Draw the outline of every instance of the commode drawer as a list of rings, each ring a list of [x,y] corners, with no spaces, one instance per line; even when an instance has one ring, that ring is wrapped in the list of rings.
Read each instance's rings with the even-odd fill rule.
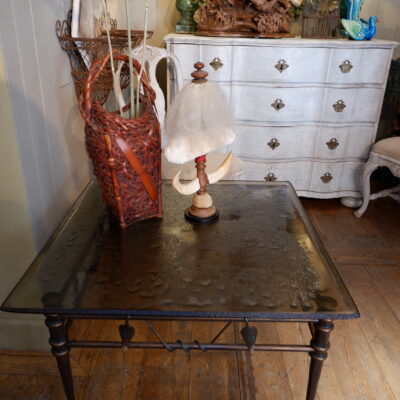
[[[319,88],[313,87],[293,88],[249,86],[243,85],[233,85],[231,89],[231,106],[234,118],[240,121],[255,121],[268,123],[268,126],[272,123],[315,122],[319,121],[331,123],[368,122],[373,124],[379,117],[382,94],[382,89],[364,88]]]
[[[311,191],[321,193],[329,193],[345,191],[361,191],[361,179],[362,169],[365,164],[362,162],[335,162],[329,163],[315,162],[313,166],[313,170],[310,189]]]
[[[360,162],[330,162],[325,163],[321,162],[306,161],[286,162],[276,162],[266,163],[245,161],[245,171],[240,177],[241,180],[270,181],[290,181],[297,191],[320,193],[333,193],[343,191],[348,191],[359,192],[361,189],[361,174],[364,163]]]
[[[332,49],[332,50],[326,82],[330,84],[375,84],[384,85],[386,82],[390,59],[391,49],[364,49],[344,48],[342,49]]]
[[[204,69],[208,72],[208,79],[211,81],[231,81],[232,57],[232,47],[230,46],[207,45],[183,44],[178,45],[172,44],[171,47],[171,51],[178,57],[182,67],[183,75],[183,80],[191,80],[191,74],[194,70],[194,64],[199,61],[204,63],[205,65]]]
[[[311,183],[313,163],[308,161],[277,163],[271,163],[269,164],[260,162],[246,161],[245,159],[244,163],[245,169],[244,173],[240,176],[240,180],[265,181],[290,181],[297,191],[299,187],[303,189],[309,187]]]
[[[383,89],[363,88],[329,88],[326,93],[325,104],[321,118],[321,121],[332,122],[368,122],[372,123],[378,120],[380,115]]]
[[[328,126],[320,127],[318,143],[315,150],[314,157],[316,159],[338,160],[343,159],[352,159],[367,160],[375,135],[375,128],[374,124],[369,126],[332,127]]]
[[[229,146],[235,155],[245,158],[263,160],[279,160],[290,159],[313,158],[317,144],[319,127],[315,126],[279,127],[236,125],[235,128],[236,137],[234,142]]]
[[[231,107],[234,118],[241,121],[252,121],[265,122],[269,124],[274,123],[299,122],[318,121],[321,115],[324,95],[324,89],[312,87],[298,88],[267,87],[239,85],[233,85],[231,89]]]
[[[303,48],[258,47],[240,46],[234,46],[233,51],[232,80],[240,82],[274,82],[278,83],[285,82],[289,83],[296,82],[306,83],[309,82],[324,82],[326,79],[326,70],[328,69],[329,49]]]
[[[250,159],[267,160],[292,160],[305,158],[333,160],[337,159],[354,158],[364,160],[368,157],[374,134],[374,126],[348,127],[329,127],[307,126],[280,127],[235,125],[236,140],[229,146],[236,156]]]

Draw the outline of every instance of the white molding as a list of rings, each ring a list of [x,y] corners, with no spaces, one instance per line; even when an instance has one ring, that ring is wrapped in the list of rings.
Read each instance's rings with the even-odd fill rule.
[[[378,49],[383,48],[392,49],[399,45],[399,43],[395,41],[380,40],[376,39],[369,41],[354,41],[346,39],[304,39],[299,37],[291,38],[269,39],[271,38],[246,38],[210,37],[198,36],[187,34],[176,34],[172,33],[164,37],[164,41],[168,43],[181,44],[192,44],[195,40],[197,44],[226,45],[239,45],[255,47],[262,46],[285,48],[299,47],[306,48],[349,48],[353,49],[364,48],[373,48]]]

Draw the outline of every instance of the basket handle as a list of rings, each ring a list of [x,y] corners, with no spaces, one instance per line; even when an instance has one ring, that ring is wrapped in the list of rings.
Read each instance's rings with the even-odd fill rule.
[[[110,54],[107,54],[103,59],[99,59],[91,66],[81,95],[79,101],[80,110],[86,122],[90,123],[90,115],[92,107],[92,88],[94,83],[98,78],[106,65],[110,59]],[[153,106],[156,96],[155,92],[150,85],[144,68],[140,79],[144,89],[144,99],[149,99],[149,100]],[[129,59],[128,55],[115,53],[112,58],[116,61],[122,61],[129,64]],[[134,73],[137,77],[141,68],[140,62],[132,58],[132,64],[135,70]]]
[[[116,142],[120,149],[123,153],[132,167],[139,177],[146,190],[152,201],[155,201],[157,198],[157,191],[150,178],[144,169],[136,155],[129,146],[122,138],[117,136],[116,138]]]

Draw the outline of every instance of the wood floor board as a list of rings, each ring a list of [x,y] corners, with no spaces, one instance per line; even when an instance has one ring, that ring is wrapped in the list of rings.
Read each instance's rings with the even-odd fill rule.
[[[59,375],[56,361],[50,352],[27,352],[9,351],[5,350],[0,352],[0,374],[4,373],[20,375],[40,375],[57,376]],[[83,377],[88,376],[87,372],[77,363],[75,359],[71,359],[71,364],[73,375]]]
[[[91,374],[86,395],[84,400],[92,400],[112,398],[120,399],[129,398],[134,398],[138,390],[139,382],[141,374],[144,354],[144,350],[139,350],[123,351],[120,349],[103,349],[99,350],[83,349],[83,358],[87,352],[91,356],[96,353],[95,359],[89,361],[91,364]],[[104,321],[101,330],[99,325],[101,325],[100,321],[97,321],[87,333],[88,339],[108,341],[120,341],[119,325],[123,324],[123,321]],[[141,341],[145,341],[147,336],[147,328],[139,323],[131,323],[135,328],[134,340]],[[88,357],[84,362],[88,362]]]
[[[146,399],[159,400],[173,399],[180,400],[187,400],[189,396],[188,385],[190,369],[190,362],[191,354],[181,351],[169,352],[165,350],[148,350],[145,353],[142,369],[142,373],[136,400],[148,400]],[[178,337],[185,341],[191,334],[191,324],[187,322],[154,322],[153,324],[159,332],[165,341],[175,341]],[[155,341],[157,340],[149,330],[148,340]]]
[[[371,278],[364,266],[357,266],[337,265],[338,269],[340,273],[351,293],[360,311],[361,317],[357,322],[369,344],[370,351],[367,351],[373,353],[376,359],[376,367],[372,371],[380,371],[379,375],[383,375],[385,379],[389,384],[394,394],[400,394],[400,352],[399,339],[400,324],[385,298],[382,295],[377,286]],[[365,368],[373,364],[369,363],[365,363]],[[351,325],[347,324],[345,329],[350,329]],[[392,398],[387,393],[386,398]],[[358,339],[362,335],[358,335]]]
[[[294,353],[284,352],[283,356],[293,400],[299,399],[303,400],[305,397],[307,385],[310,356],[306,353]],[[277,326],[277,330],[280,342],[290,344],[309,344],[310,340],[310,334],[307,334],[305,338],[301,328],[301,324],[297,323],[279,323]]]
[[[0,400],[57,400],[52,397],[52,393],[53,381],[57,378],[50,376],[28,374],[30,375],[14,374],[0,374]]]
[[[103,328],[100,321],[96,320],[77,320],[72,323],[70,330],[70,336],[71,340],[99,340]],[[75,360],[88,374],[95,370],[96,361],[99,354],[98,349],[85,349],[75,348],[71,350],[71,358]]]
[[[237,357],[235,353],[231,351],[221,351],[209,352],[196,351],[191,353],[190,382],[190,392],[189,399],[194,400],[206,399],[219,400],[240,400],[240,387],[238,370]],[[225,322],[201,323],[192,323],[192,341],[196,340],[202,343],[209,343],[225,325]],[[232,323],[218,339],[217,342],[231,343],[235,343],[235,335],[234,326]]]
[[[396,316],[397,320],[400,321],[400,267],[397,265],[393,266],[368,266],[367,270],[371,277],[371,278],[375,283],[383,297],[385,298],[392,311]]]
[[[235,353],[231,351],[220,351],[211,353],[211,366],[210,370],[211,376],[211,399],[216,400],[240,400],[240,390],[238,368],[238,360]],[[231,343],[235,343],[236,339],[235,332],[235,327],[232,323],[220,337],[216,342]],[[225,322],[221,322],[217,323],[212,323],[212,338],[225,326]]]
[[[304,400],[307,389],[307,384],[310,359],[308,353],[293,353],[285,352],[283,354],[291,391],[293,395],[293,400]],[[345,400],[342,394],[339,381],[334,370],[331,360],[328,355],[328,359],[325,362],[323,368],[317,395],[318,400]],[[279,337],[281,342],[291,344],[308,344],[312,338],[307,324],[300,324],[284,323],[277,325]]]
[[[240,352],[238,357],[241,386],[241,393],[242,399],[250,400],[261,400],[270,398],[277,400],[292,400],[293,396],[291,390],[283,353],[281,352],[254,352],[251,354],[247,352]],[[278,324],[272,323],[258,323],[254,325],[258,329],[257,343],[275,344],[279,343],[279,337],[277,327]],[[244,326],[244,324],[237,324],[237,337],[240,337],[240,331]]]
[[[202,399],[210,399],[212,395],[212,365],[211,367],[212,356],[212,352],[205,352],[197,351],[191,353],[191,358],[189,378],[189,400]],[[210,341],[213,336],[213,328],[210,323],[198,322],[192,322],[192,340],[196,340],[205,343]]]
[[[331,336],[331,347],[328,358],[340,384],[340,388],[346,400],[373,399],[397,400],[386,377],[385,372],[380,366],[377,358],[358,321],[336,321],[335,328]]]
[[[319,199],[305,198],[301,198],[302,203],[304,207],[308,214],[313,214],[318,217],[322,215],[327,216],[325,215],[336,216],[348,216],[351,210],[341,205],[339,199],[330,199],[322,201]]]
[[[89,386],[90,378],[74,377],[74,391],[76,400],[84,400],[88,398],[89,390]],[[62,383],[60,378],[52,380],[52,385],[49,400],[65,400],[65,395]],[[98,400],[103,400],[105,397],[99,397]],[[39,396],[37,400],[45,400]]]
[[[392,213],[393,207],[398,207],[398,203],[389,199],[383,199],[380,207],[376,210],[368,210],[362,218],[354,218],[353,210],[342,206],[337,200],[318,201],[317,199],[304,199],[303,204],[316,230],[334,262],[344,264],[377,265],[395,265],[400,263],[400,246],[398,246],[400,235],[399,231],[400,221],[400,211]]]

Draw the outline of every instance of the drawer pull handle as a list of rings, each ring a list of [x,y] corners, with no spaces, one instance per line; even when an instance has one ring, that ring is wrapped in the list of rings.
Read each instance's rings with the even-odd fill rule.
[[[335,138],[333,138],[329,140],[326,144],[330,150],[335,150],[339,145],[339,141]]]
[[[210,64],[213,68],[216,71],[221,68],[222,68],[224,64],[223,63],[221,59],[217,57],[215,57],[210,63]]]
[[[334,105],[333,103],[333,107],[335,111],[336,112],[343,112],[343,110],[344,110],[346,106],[343,100],[338,100]]]
[[[321,175],[321,179],[324,184],[328,184],[333,178],[333,176],[328,172],[326,172],[322,177]]]
[[[276,111],[280,111],[281,109],[285,107],[285,103],[280,99],[276,99],[271,105]]]
[[[350,72],[353,67],[353,66],[350,61],[351,60],[346,60],[339,66],[340,68],[342,73],[346,73]]]
[[[268,142],[268,146],[273,150],[280,146],[280,142],[275,138],[273,138]]]
[[[281,73],[286,70],[289,66],[285,60],[281,59],[280,59],[274,67]]]
[[[272,173],[268,173],[264,178],[266,182],[273,182],[277,181],[277,177]]]

